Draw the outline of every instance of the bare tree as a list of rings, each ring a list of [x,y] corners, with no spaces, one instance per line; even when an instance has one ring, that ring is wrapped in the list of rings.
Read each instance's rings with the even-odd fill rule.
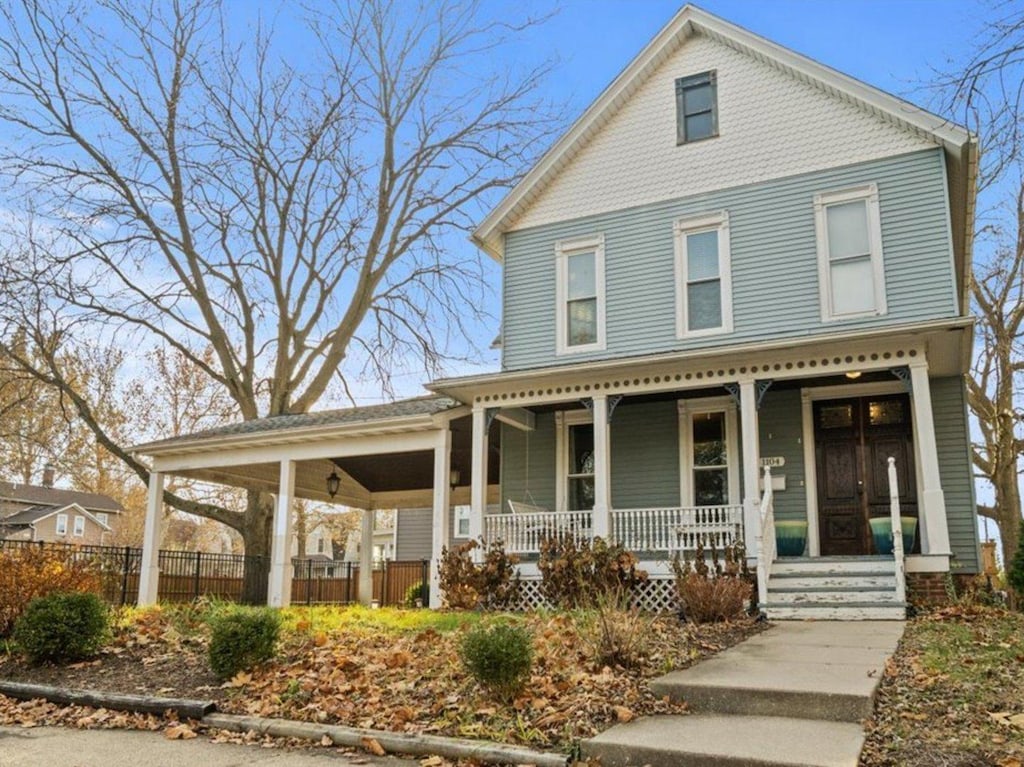
[[[513,185],[561,121],[536,95],[547,64],[510,74],[492,54],[528,26],[483,20],[476,3],[454,1],[419,5],[373,0],[317,4],[298,15],[285,5],[277,22],[287,36],[260,22],[241,35],[215,0],[146,3],[118,0],[76,6],[60,0],[19,0],[4,7],[0,32],[0,119],[14,138],[0,152],[0,170],[10,182],[9,206],[33,214],[0,274],[4,318],[0,350],[9,353],[15,332],[72,346],[85,337],[115,339],[144,352],[164,348],[180,353],[227,393],[241,419],[308,411],[335,385],[345,392],[353,376],[372,375],[389,391],[389,369],[411,356],[432,372],[452,353],[451,339],[485,311],[484,266],[476,253],[449,246],[493,192]],[[148,469],[113,438],[54,353],[40,363],[26,355],[16,358],[21,367],[68,398],[102,445],[146,482]],[[271,510],[266,498],[252,491],[243,512],[190,501],[168,490],[166,502],[238,529],[250,555],[268,554]],[[249,578],[246,597],[258,600],[262,584]]]
[[[979,506],[978,513],[994,520],[999,530],[1004,564],[1010,562],[1019,544],[1021,512],[1020,475],[1024,431],[1019,397],[1024,366],[1020,334],[1024,320],[1024,13],[1018,3],[996,2],[967,62],[955,72],[940,74],[935,84],[941,95],[944,110],[979,134],[982,160],[978,177],[979,209],[975,240],[974,274],[970,284],[972,309],[977,319],[974,363],[968,381],[968,402],[982,438],[973,445],[974,467],[993,489],[994,504]]]

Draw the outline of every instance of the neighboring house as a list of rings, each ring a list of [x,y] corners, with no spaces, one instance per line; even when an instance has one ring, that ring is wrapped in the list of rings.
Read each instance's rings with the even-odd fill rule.
[[[138,447],[153,459],[155,487],[176,471],[215,478],[240,469],[283,497],[277,520],[278,540],[287,541],[286,501],[293,495],[324,500],[323,478],[340,471],[338,501],[360,508],[398,508],[398,557],[413,546],[402,534],[416,520],[418,550],[436,559],[457,533],[499,540],[530,560],[547,530],[610,538],[637,552],[654,577],[650,605],[668,603],[667,558],[703,542],[741,540],[758,568],[761,605],[774,617],[900,617],[906,583],[919,590],[940,589],[947,572],[977,573],[978,550],[964,383],[974,338],[968,296],[978,143],[965,129],[691,6],[685,6],[476,229],[474,241],[503,266],[501,372],[431,382],[434,395],[385,405],[272,418]],[[909,534],[905,559],[884,552],[893,540],[871,532],[891,525],[894,492]],[[287,602],[281,542],[270,581],[270,604]],[[800,561],[777,560],[775,530],[791,533]],[[155,570],[150,570],[140,601],[155,595]],[[526,562],[523,577],[536,578],[536,566]]]
[[[114,499],[104,495],[54,488],[52,468],[46,467],[42,485],[29,485],[0,482],[0,539],[40,541],[95,545],[109,544],[123,509]]]
[[[397,522],[395,512],[386,514],[374,514],[372,537],[372,561],[375,565],[385,561],[395,561]],[[349,533],[343,555],[343,562],[358,562],[360,558],[361,542],[361,532],[357,530]],[[427,536],[429,540],[429,529]]]

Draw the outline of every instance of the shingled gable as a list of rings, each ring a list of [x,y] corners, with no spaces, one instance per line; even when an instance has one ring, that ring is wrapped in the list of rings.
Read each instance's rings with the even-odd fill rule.
[[[819,63],[691,5],[686,5],[678,13],[582,114],[570,128],[482,222],[472,235],[472,240],[498,261],[504,257],[502,237],[590,142],[670,56],[694,35],[707,36],[792,76],[906,131],[943,147],[950,167],[949,179],[958,279],[962,282],[968,269],[972,231],[964,223],[973,213],[977,147],[969,132],[945,119]]]

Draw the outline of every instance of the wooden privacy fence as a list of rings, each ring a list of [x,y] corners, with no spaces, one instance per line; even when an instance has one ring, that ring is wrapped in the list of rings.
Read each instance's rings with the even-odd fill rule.
[[[255,568],[256,576],[265,584],[269,573],[269,563],[266,558],[240,555],[160,550],[158,559],[160,571],[158,599],[165,602],[188,602],[202,596],[231,601],[240,601],[246,568]],[[0,551],[32,548],[51,552],[65,562],[89,563],[101,572],[101,596],[111,604],[131,604],[137,601],[142,550],[134,547],[84,546],[55,543],[0,540]],[[359,601],[359,567],[356,563],[314,559],[293,559],[293,567],[291,595],[293,604],[347,604]],[[378,562],[373,571],[373,599],[383,606],[403,606],[410,587],[429,582],[429,562],[425,560]],[[427,604],[426,591],[424,587],[422,599]]]

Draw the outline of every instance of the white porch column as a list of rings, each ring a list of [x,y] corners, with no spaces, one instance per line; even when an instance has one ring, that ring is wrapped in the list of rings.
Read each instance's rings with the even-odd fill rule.
[[[469,538],[476,541],[484,532],[483,524],[487,506],[488,444],[487,412],[483,405],[474,405],[472,415],[471,497],[471,509],[469,523]],[[479,555],[479,549],[474,552]]]
[[[365,509],[361,519],[361,540],[360,545],[358,589],[360,603],[366,606],[370,606],[373,598],[373,536],[375,513],[373,509]]]
[[[929,555],[947,555],[951,554],[945,505],[940,475],[927,363],[924,359],[912,361],[909,366],[911,375],[913,417],[916,425],[917,444],[916,449],[921,481],[920,514],[922,553]]]
[[[284,460],[280,462],[279,487],[275,502],[271,551],[271,563],[268,587],[268,605],[274,607],[288,607],[291,599],[292,564],[291,559],[292,527],[292,509],[294,497],[295,475],[295,462],[291,460]]]
[[[757,406],[756,383],[753,379],[739,381],[740,393],[740,409],[743,463],[744,540],[748,559],[758,556],[757,541],[760,530],[759,453],[759,436]]]
[[[592,536],[609,540],[611,529],[610,470],[610,432],[608,418],[608,406],[607,395],[599,394],[592,398],[593,433],[594,437],[594,505],[592,513]]]
[[[451,430],[446,426],[438,434],[437,444],[434,449],[433,506],[432,545],[432,555],[430,569],[429,607],[436,609],[440,608],[442,604],[438,567],[441,558],[442,548],[448,546],[450,538],[450,482],[451,460]]]
[[[164,488],[164,475],[160,472],[154,471],[150,473],[144,531],[143,547],[137,601],[139,607],[154,605],[158,599],[159,564],[158,560],[160,539],[162,500]]]

